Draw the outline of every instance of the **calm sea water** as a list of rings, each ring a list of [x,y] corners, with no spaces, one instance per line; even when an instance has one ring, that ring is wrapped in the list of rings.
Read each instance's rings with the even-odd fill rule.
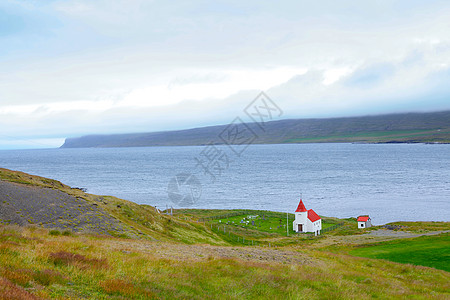
[[[216,178],[214,182],[197,164],[195,158],[203,158],[205,147],[167,147],[88,149],[56,149],[0,151],[0,167],[12,169],[59,180],[71,186],[87,188],[90,193],[116,196],[142,204],[149,204],[162,209],[173,204],[167,196],[168,182],[178,173],[195,171],[202,185],[202,197],[191,207],[202,208],[236,208],[261,209],[293,212],[296,208],[301,194],[307,207],[324,216],[347,217],[369,214],[376,225],[401,220],[450,221],[450,145],[398,144],[376,145],[354,144],[304,144],[300,145],[251,145],[239,158],[225,146],[219,148],[229,159],[227,167],[225,158],[221,160],[222,175],[215,170]]]

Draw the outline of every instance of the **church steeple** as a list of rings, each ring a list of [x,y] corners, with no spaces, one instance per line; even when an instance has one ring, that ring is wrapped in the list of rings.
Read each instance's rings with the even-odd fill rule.
[[[294,212],[307,212],[307,210],[302,201],[302,199],[300,199],[300,201],[296,211]]]

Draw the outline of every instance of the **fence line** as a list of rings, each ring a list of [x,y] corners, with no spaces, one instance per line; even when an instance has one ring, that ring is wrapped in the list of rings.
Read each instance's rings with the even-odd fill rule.
[[[334,230],[343,225],[344,225],[344,222],[341,222],[321,230],[321,234],[324,233]],[[314,233],[308,233],[296,232],[297,236],[300,236],[306,234],[308,240],[319,236],[321,235],[316,236]]]
[[[329,227],[322,230],[321,229],[321,233],[323,233],[334,230],[343,225],[344,225],[344,222],[341,222]]]
[[[217,225],[215,225],[211,224],[211,230],[216,233],[220,234],[227,235],[229,240],[231,239],[232,241],[240,243],[244,245],[248,245],[257,246],[267,245],[271,246],[270,243],[264,242],[262,242],[246,238],[238,235],[233,232],[233,226]]]
[[[203,222],[213,220],[219,219],[223,219],[231,217],[243,215],[251,213],[253,211],[249,211],[245,210],[246,211],[242,211],[231,213],[220,215],[215,216],[205,217],[199,219],[199,222]]]
[[[245,237],[236,234],[232,231],[236,225],[230,225],[222,224],[220,225],[211,223],[210,225],[211,231],[220,234],[228,235],[228,239],[232,241],[240,243],[244,245],[263,246],[267,246],[271,247],[272,246],[270,242],[263,242],[255,240],[249,239],[246,240]],[[239,211],[241,212],[236,212],[222,215],[207,217],[199,219],[199,222],[205,222],[208,220],[224,219],[225,218],[247,214],[250,212],[248,211]],[[341,222],[321,230],[321,233],[325,233],[336,229],[344,224],[344,222]],[[307,239],[311,239],[316,237],[314,233],[302,233],[298,232],[297,236],[303,235]]]
[[[219,234],[228,236],[228,240],[230,240],[234,242],[237,242],[244,245],[261,246],[266,246],[271,247],[275,246],[270,242],[266,241],[260,241],[252,239],[245,238],[245,237],[234,233],[233,230],[235,226],[233,225],[224,225],[226,224],[218,225],[210,224],[210,228],[213,233]],[[314,234],[305,234],[301,233],[305,238],[306,239],[314,238]],[[294,234],[293,234],[289,236],[294,236]]]
[[[261,214],[262,213],[268,217],[274,212],[266,211],[268,212],[249,210],[243,210],[241,211],[213,216],[206,217],[200,218],[199,217],[198,222],[204,222],[212,220],[221,219],[225,219],[231,217],[237,216],[244,215],[259,213]],[[294,219],[294,218],[291,213],[289,216],[289,220]],[[279,217],[278,215],[277,218]]]

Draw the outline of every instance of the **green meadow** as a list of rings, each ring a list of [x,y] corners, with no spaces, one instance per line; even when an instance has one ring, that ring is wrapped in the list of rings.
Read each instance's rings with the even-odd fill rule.
[[[212,221],[214,225],[220,225],[228,227],[232,229],[238,227],[246,229],[255,230],[286,236],[288,234],[298,234],[293,231],[292,224],[295,218],[294,214],[289,214],[277,212],[263,211],[252,211],[252,214],[243,214],[235,216],[219,218]],[[335,224],[323,220],[322,225],[322,230]]]
[[[370,258],[383,259],[390,261],[396,262],[430,267],[443,270],[450,272],[450,234],[447,233],[435,236],[424,236],[412,239],[397,240],[395,241],[379,243],[371,245],[365,245],[359,248],[349,251],[351,255]]]

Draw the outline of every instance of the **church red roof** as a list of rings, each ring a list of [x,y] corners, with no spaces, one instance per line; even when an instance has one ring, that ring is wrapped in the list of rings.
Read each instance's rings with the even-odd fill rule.
[[[357,220],[359,222],[367,222],[369,220],[369,216],[359,216]]]
[[[310,221],[313,222],[314,222],[321,219],[319,215],[317,215],[317,213],[313,210],[311,209],[306,212],[308,212],[308,216],[307,216]]]
[[[294,212],[306,212],[307,210],[302,201],[301,199],[300,201],[296,211]]]

